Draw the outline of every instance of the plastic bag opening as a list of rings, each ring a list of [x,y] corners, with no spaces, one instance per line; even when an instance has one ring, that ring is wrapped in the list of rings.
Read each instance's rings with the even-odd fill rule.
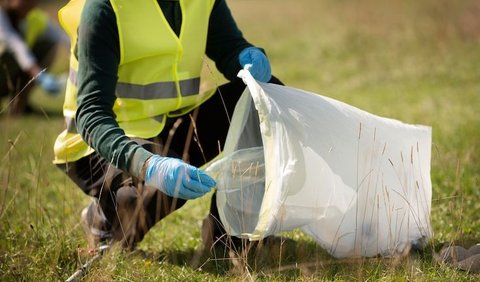
[[[228,233],[240,237],[246,237],[254,231],[257,224],[265,190],[265,168],[263,147],[254,147],[235,151],[234,153],[224,157],[221,162],[217,163],[215,168],[218,172],[216,177],[217,181],[217,200],[223,204],[219,209],[222,213],[222,221],[228,223],[225,227]]]
[[[391,256],[403,253],[413,245],[431,236],[430,215],[432,191],[430,178],[431,128],[426,126],[406,124],[396,120],[376,116],[336,100],[303,90],[278,85],[256,82],[247,71],[243,70],[240,74],[247,86],[235,109],[222,157],[205,169],[217,179],[217,204],[221,220],[228,234],[256,240],[285,231],[300,228],[331,254],[337,257],[351,257],[383,255]]]

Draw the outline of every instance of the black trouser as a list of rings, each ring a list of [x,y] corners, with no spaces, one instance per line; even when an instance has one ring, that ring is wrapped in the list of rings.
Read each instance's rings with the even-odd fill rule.
[[[103,216],[107,220],[95,228],[110,232],[113,241],[121,241],[126,248],[133,248],[135,244],[141,241],[150,228],[163,218],[183,205],[185,200],[169,197],[156,189],[143,186],[138,180],[127,173],[116,168],[96,152],[77,161],[63,165],[59,165],[68,175],[86,194],[96,198],[98,205],[96,218],[100,220]],[[195,122],[196,134],[196,141],[191,141],[188,151],[188,160],[190,164],[199,167],[218,155],[220,148],[223,148],[233,112],[237,102],[246,86],[238,79],[219,87],[213,97],[200,106]],[[190,118],[187,114],[174,133],[169,146],[169,156],[177,157],[181,156],[184,150],[190,125]],[[203,239],[215,239],[223,235],[224,230],[219,223],[215,194],[212,199],[209,217],[212,221],[211,230],[204,230]],[[159,154],[169,135],[169,128],[167,126],[157,138],[137,141],[148,150]],[[280,83],[277,79],[273,78],[271,82]],[[213,236],[213,238],[205,238],[205,236]]]

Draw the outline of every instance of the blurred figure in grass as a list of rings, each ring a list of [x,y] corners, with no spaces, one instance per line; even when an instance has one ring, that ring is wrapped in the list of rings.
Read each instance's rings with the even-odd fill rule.
[[[218,155],[225,141],[231,115],[245,85],[236,75],[247,64],[251,65],[250,72],[258,81],[279,83],[271,74],[269,61],[263,51],[247,41],[237,27],[225,0],[169,0],[145,1],[123,0],[73,0],[59,11],[60,20],[71,39],[72,49],[69,79],[67,83],[64,110],[66,129],[58,137],[55,144],[55,163],[88,195],[93,197],[93,202],[82,211],[82,219],[90,246],[94,247],[101,241],[120,242],[124,248],[132,249],[157,222],[185,204],[187,200],[202,197],[216,185],[215,180],[198,168]],[[214,61],[218,69],[230,82],[200,94],[200,77],[205,55]],[[202,234],[206,247],[218,239],[226,239],[225,232],[220,223],[214,195],[210,211],[203,223]]]
[[[54,59],[55,51],[59,43],[69,44],[69,39],[60,27],[52,22],[44,12],[36,7],[40,0],[0,0],[0,98],[10,97],[7,103],[9,115],[20,115],[28,110],[28,97],[34,85],[38,85],[49,94],[55,95],[59,93],[62,85],[57,78],[48,72],[48,67]]]

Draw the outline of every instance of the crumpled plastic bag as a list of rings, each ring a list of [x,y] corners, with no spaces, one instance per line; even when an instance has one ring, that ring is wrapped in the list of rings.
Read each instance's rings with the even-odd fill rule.
[[[427,126],[406,124],[396,120],[376,116],[336,100],[313,93],[285,86],[256,82],[247,70],[242,70],[239,74],[247,86],[235,109],[222,155],[205,168],[217,181],[217,202],[220,218],[227,232],[231,235],[257,240],[282,232],[300,228],[310,235],[334,257],[352,257],[381,255],[391,256],[407,252],[412,244],[431,237],[430,214],[432,193],[430,175],[431,139],[431,128]]]

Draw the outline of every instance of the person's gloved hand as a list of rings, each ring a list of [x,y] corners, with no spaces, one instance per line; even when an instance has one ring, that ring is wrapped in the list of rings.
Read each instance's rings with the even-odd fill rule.
[[[216,182],[203,171],[193,166],[186,163],[179,159],[154,155],[148,159],[145,175],[145,185],[157,188],[168,196],[185,199],[195,199],[209,192],[212,187],[216,186]]]
[[[41,72],[37,78],[36,80],[40,87],[45,90],[48,94],[54,95],[58,94],[61,88],[61,84],[57,79],[56,77],[50,74],[45,72]]]
[[[239,55],[239,61],[241,66],[244,67],[248,64],[251,64],[251,66],[248,70],[256,80],[263,82],[268,82],[271,77],[271,68],[268,59],[263,52],[259,49],[255,47],[248,47],[241,51]]]

